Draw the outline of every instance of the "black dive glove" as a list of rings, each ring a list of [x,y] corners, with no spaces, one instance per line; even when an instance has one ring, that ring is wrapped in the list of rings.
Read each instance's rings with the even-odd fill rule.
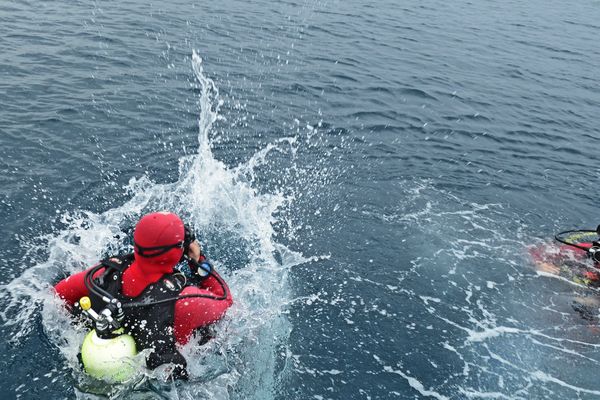
[[[173,379],[189,380],[189,375],[186,368],[187,367],[187,363],[185,359],[176,349],[174,352],[164,353],[158,353],[155,351],[150,354],[146,360],[147,367],[150,369],[154,369],[163,364],[169,363],[173,363],[175,365],[169,377]]]

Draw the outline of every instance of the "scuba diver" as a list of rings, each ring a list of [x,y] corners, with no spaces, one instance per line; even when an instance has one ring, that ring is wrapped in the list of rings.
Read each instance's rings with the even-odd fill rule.
[[[555,240],[561,244],[557,246],[550,246],[546,245],[530,248],[530,254],[538,271],[548,274],[555,275],[568,279],[578,284],[594,288],[600,287],[600,225],[594,230],[572,230],[561,232],[555,235]]]
[[[80,358],[87,373],[95,377],[111,381],[125,381],[131,374],[126,371],[130,358],[140,350],[152,349],[146,360],[146,365],[150,370],[167,363],[172,363],[171,377],[175,379],[188,379],[186,360],[176,347],[187,343],[195,331],[202,330],[222,318],[233,302],[231,294],[227,285],[202,253],[200,246],[191,229],[175,214],[168,212],[155,212],[143,216],[136,225],[134,232],[134,253],[121,256],[111,257],[86,270],[63,279],[54,288],[58,296],[66,302],[73,314],[86,314],[93,322],[94,330],[89,333],[83,343]]]
[[[543,245],[529,248],[529,252],[535,267],[539,273],[559,277],[594,291],[600,290],[600,225],[594,230],[572,230],[561,232],[555,235],[555,239],[560,245]],[[594,322],[598,322],[598,311],[600,307],[600,300],[589,293],[582,293],[573,300],[571,305],[584,319]]]

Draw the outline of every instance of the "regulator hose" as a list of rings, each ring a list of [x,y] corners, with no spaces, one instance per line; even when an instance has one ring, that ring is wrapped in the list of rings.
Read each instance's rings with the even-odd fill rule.
[[[195,294],[181,295],[170,298],[149,302],[132,302],[122,304],[122,308],[137,308],[146,307],[154,305],[177,301],[182,299],[193,298],[205,298],[219,301],[226,300],[228,296],[228,292],[226,284],[220,276],[211,270],[208,274],[216,279],[223,291],[223,295],[219,296],[205,294]],[[84,278],[84,283],[89,292],[94,294],[109,301],[106,302],[109,303],[116,298],[115,297],[102,288],[94,279],[93,276],[99,271],[104,268],[108,268],[103,264],[99,264],[88,271]]]
[[[555,240],[566,245],[570,246],[589,252],[589,246],[583,246],[579,244],[568,240],[576,237],[580,237],[587,236],[587,234],[595,234],[600,236],[599,229],[600,231],[600,226],[595,230],[586,229],[580,230],[569,230],[557,233],[555,236]],[[569,236],[565,237],[567,235],[571,235]]]
[[[182,299],[193,298],[204,298],[221,301],[227,299],[228,295],[227,287],[224,282],[220,276],[210,271],[209,275],[215,278],[221,287],[223,291],[223,295],[219,296],[210,295],[206,294],[197,294],[181,295],[166,299],[149,302],[142,302],[144,303],[137,302],[127,303],[123,304],[123,308],[139,308],[154,305],[177,301]]]

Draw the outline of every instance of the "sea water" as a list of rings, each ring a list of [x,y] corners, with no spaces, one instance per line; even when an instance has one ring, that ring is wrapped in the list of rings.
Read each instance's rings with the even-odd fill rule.
[[[578,297],[595,297],[598,293],[534,272],[526,246],[545,242],[560,229],[597,226],[598,133],[600,12],[596,1],[475,2],[327,1],[244,2],[228,0],[211,4],[180,0],[166,4],[134,2],[55,2],[6,1],[0,4],[0,285],[1,323],[0,398],[338,399],[599,398],[600,335],[596,321],[583,320],[570,305]],[[137,381],[109,388],[91,380],[78,368],[77,353],[86,330],[73,322],[52,294],[52,284],[110,254],[131,250],[130,231],[143,213],[167,209],[178,213],[195,228],[205,250],[229,284],[236,303],[215,327],[216,338],[201,347],[194,340],[182,350],[189,362],[190,382],[165,383],[160,371],[140,371]]]

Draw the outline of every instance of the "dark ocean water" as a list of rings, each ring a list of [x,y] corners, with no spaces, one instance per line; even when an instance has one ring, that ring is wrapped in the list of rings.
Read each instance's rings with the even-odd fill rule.
[[[595,322],[584,320],[570,307],[574,296],[598,295],[567,283],[535,274],[525,246],[544,242],[560,229],[597,226],[600,125],[600,2],[587,0],[577,2],[547,1],[292,1],[150,2],[16,1],[0,1],[0,306],[2,310],[0,398],[314,399],[584,399],[600,397],[600,333]],[[148,378],[137,388],[100,389],[77,369],[76,356],[83,330],[72,326],[50,294],[50,286],[66,274],[81,270],[105,254],[127,248],[117,236],[147,211],[166,208],[180,213],[195,225],[208,252],[230,283],[237,304],[218,328],[218,338],[204,348],[186,347],[192,381],[169,386]]]

